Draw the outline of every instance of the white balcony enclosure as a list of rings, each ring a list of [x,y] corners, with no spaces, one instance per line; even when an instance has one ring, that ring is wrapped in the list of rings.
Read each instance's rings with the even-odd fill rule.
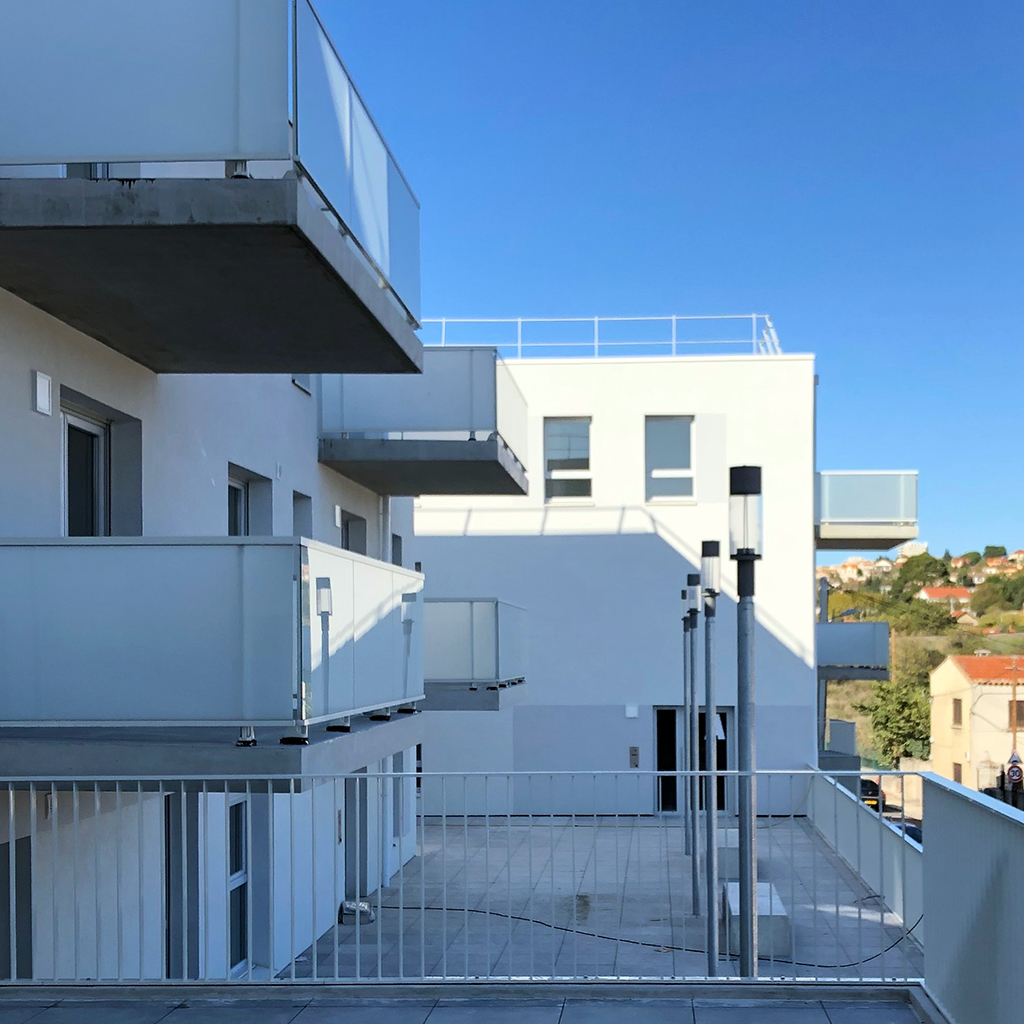
[[[918,476],[917,471],[829,471],[817,473],[816,546],[820,549],[844,549],[885,550],[918,536],[917,488]]]
[[[424,684],[427,695],[424,710],[499,710],[504,704],[502,691],[525,683],[527,676],[527,614],[524,608],[494,599],[450,600],[428,598],[424,603]]]
[[[0,690],[6,726],[301,726],[409,703],[423,696],[420,632],[420,574],[303,538],[14,540],[0,542]]]
[[[309,0],[37,0],[0,5],[0,276],[1,286],[157,372],[416,372],[423,349],[414,333],[419,307],[419,204]]]
[[[883,621],[875,622],[850,622],[837,621],[816,624],[817,665],[819,677],[830,680],[888,679],[889,671],[889,624]]]
[[[446,494],[526,494],[527,403],[506,366],[493,347],[430,348],[425,348],[422,375],[322,375],[321,380],[321,424],[320,461],[376,492],[397,495]]]

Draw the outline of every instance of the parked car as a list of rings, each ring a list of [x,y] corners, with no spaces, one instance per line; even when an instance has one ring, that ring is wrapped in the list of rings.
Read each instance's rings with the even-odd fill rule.
[[[884,810],[885,802],[885,793],[881,788],[878,780],[867,778],[861,778],[860,783],[860,797],[862,802],[867,806],[877,811]]]

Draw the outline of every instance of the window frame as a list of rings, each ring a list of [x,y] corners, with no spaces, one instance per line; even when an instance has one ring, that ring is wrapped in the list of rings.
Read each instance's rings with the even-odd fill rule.
[[[952,769],[953,781],[959,784],[963,784],[963,768],[962,763],[952,762]]]
[[[952,698],[952,727],[959,729],[963,727],[962,698]]]
[[[90,435],[96,439],[96,464],[94,468],[94,521],[99,528],[89,536],[106,537],[111,535],[110,516],[110,421],[91,415],[76,407],[61,403],[61,432],[62,504],[63,536],[70,537],[69,435],[69,430],[73,428]]]
[[[593,489],[592,441],[592,416],[544,416],[542,427],[544,482],[544,503],[555,505],[590,505],[594,504]],[[558,422],[585,423],[587,428],[587,469],[548,469],[548,424]],[[549,482],[583,480],[589,484],[589,495],[550,495],[549,490]]]
[[[229,537],[245,537],[250,535],[249,496],[249,482],[234,476],[229,475],[227,483],[228,497],[228,515],[227,528]],[[240,495],[239,503],[240,517],[240,532],[234,533],[231,528],[231,496],[233,491]]]
[[[1016,725],[1018,730],[1024,729],[1024,700],[1018,699],[1015,703],[1012,698],[1008,700],[1008,722],[1007,731],[1012,732],[1014,727],[1014,713],[1016,710]]]
[[[696,505],[696,464],[697,458],[694,429],[696,417],[693,413],[656,413],[644,415],[644,503],[652,505]],[[648,437],[648,425],[651,421],[684,420],[689,423],[689,467],[651,467]],[[687,495],[651,495],[650,490],[650,482],[657,479],[689,480],[691,485],[691,493]]]
[[[225,824],[226,846],[227,905],[228,959],[233,957],[235,923],[233,919],[232,898],[235,892],[242,888],[244,894],[240,898],[240,946],[241,958],[228,966],[233,977],[247,970],[250,958],[251,936],[249,926],[251,893],[249,885],[250,867],[250,810],[248,798],[243,797],[228,802],[226,808],[227,820]],[[231,816],[237,807],[241,809],[241,826],[238,835],[238,853],[241,867],[234,871],[235,850]]]

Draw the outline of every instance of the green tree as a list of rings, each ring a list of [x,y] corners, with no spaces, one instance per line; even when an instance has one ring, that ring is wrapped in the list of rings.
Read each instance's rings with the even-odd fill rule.
[[[1009,606],[999,584],[994,579],[987,581],[976,588],[971,597],[970,604],[972,611],[977,615],[983,615],[993,611],[1003,610]]]
[[[929,755],[930,718],[929,689],[930,660],[927,652],[915,645],[902,644],[898,646],[890,680],[876,682],[867,701],[856,705],[856,709],[868,717],[879,749],[880,760],[887,766],[892,767],[904,756],[926,759]]]
[[[910,557],[900,569],[892,583],[890,598],[895,601],[899,600],[910,601],[922,587],[945,581],[948,577],[947,565],[940,559],[935,558],[926,553]]]
[[[1005,557],[1007,552],[1005,546],[991,546],[991,545],[984,548],[983,556],[985,559]]]
[[[975,551],[971,551],[966,553],[962,556],[968,564],[972,566],[981,561],[982,556],[980,552]]]
[[[883,612],[883,617],[887,619],[895,633],[903,635],[925,635],[930,636],[941,635],[954,625],[947,604],[927,602],[919,599],[913,599],[908,602],[893,602]]]

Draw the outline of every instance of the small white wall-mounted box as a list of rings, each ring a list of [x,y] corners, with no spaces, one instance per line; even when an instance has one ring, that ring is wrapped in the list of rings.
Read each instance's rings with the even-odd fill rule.
[[[47,416],[52,415],[52,381],[50,376],[34,369],[33,374],[33,410]]]
[[[639,717],[639,707],[635,705],[625,705],[625,717],[628,719],[635,719]]]
[[[334,515],[335,527],[340,529],[342,526],[342,509],[340,505],[334,505]]]

